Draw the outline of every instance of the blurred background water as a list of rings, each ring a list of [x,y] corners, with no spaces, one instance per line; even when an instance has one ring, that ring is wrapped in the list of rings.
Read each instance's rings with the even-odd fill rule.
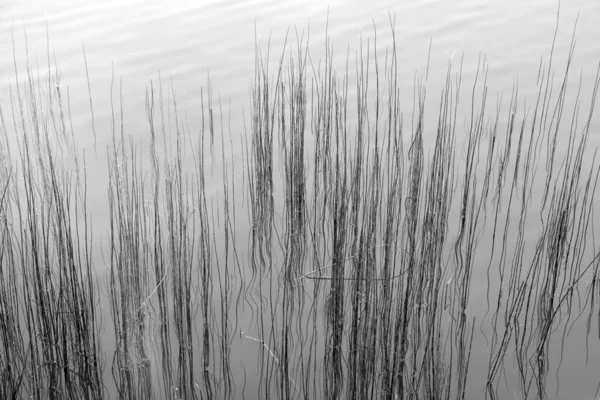
[[[108,228],[105,217],[106,175],[105,150],[111,139],[111,98],[119,99],[118,81],[122,82],[125,132],[143,146],[148,140],[145,93],[150,81],[162,80],[172,84],[180,104],[185,104],[193,131],[200,102],[200,89],[210,77],[214,103],[220,103],[234,133],[244,130],[243,111],[248,115],[257,40],[265,50],[269,45],[274,61],[280,56],[289,29],[288,47],[295,43],[297,33],[308,40],[311,58],[315,63],[323,59],[327,34],[334,45],[334,65],[343,70],[348,55],[351,76],[361,42],[373,44],[376,31],[378,54],[382,61],[392,41],[391,18],[395,29],[402,99],[407,115],[411,112],[415,74],[424,72],[431,47],[429,91],[436,102],[445,77],[448,60],[464,58],[463,76],[466,82],[472,82],[481,54],[487,58],[489,96],[509,95],[513,84],[518,80],[520,95],[534,102],[537,91],[536,81],[541,57],[549,54],[557,21],[558,2],[545,0],[518,1],[514,0],[332,1],[290,1],[260,0],[248,1],[58,0],[18,1],[4,0],[0,5],[0,100],[4,110],[10,109],[9,84],[14,85],[15,75],[24,76],[28,64],[46,66],[49,57],[60,67],[61,87],[68,88],[76,140],[88,155],[89,195],[95,232],[102,233]],[[574,0],[561,3],[555,51],[555,66],[559,76],[566,63],[570,43],[575,27],[576,49],[572,69],[572,81],[582,80],[582,99],[588,100],[600,56],[600,2],[596,0]],[[593,369],[582,366],[566,368],[560,392],[568,395],[564,399],[591,398],[598,378]],[[98,138],[93,137],[84,56],[85,47]],[[596,114],[590,146],[600,145],[598,112]],[[472,296],[476,299],[485,291],[485,281],[476,282]],[[434,130],[436,122],[435,105],[427,125]],[[242,146],[231,149],[231,158],[241,154]],[[219,183],[215,176],[214,188],[209,190],[218,191]],[[98,148],[100,156],[90,156]],[[98,256],[97,265],[102,266],[102,258]],[[473,365],[478,365],[476,353]]]

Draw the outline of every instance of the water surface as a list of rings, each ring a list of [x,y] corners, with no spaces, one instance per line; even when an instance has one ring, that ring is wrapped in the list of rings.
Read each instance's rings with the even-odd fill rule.
[[[237,135],[247,129],[251,86],[254,74],[256,42],[264,52],[269,45],[275,64],[286,42],[289,49],[300,36],[309,45],[311,61],[316,65],[324,58],[326,34],[334,47],[334,65],[343,72],[348,59],[350,82],[355,74],[355,63],[361,47],[374,46],[377,37],[378,60],[383,63],[392,40],[391,18],[395,30],[400,78],[401,101],[408,121],[413,103],[415,75],[423,74],[429,58],[429,100],[433,106],[426,128],[432,135],[435,130],[437,96],[444,82],[448,60],[457,65],[464,54],[463,76],[467,86],[473,82],[480,57],[487,58],[489,98],[498,99],[502,92],[507,96],[518,81],[519,94],[534,104],[540,59],[548,56],[557,22],[557,3],[546,1],[415,1],[333,1],[328,4],[316,1],[168,1],[56,1],[5,1],[0,7],[0,49],[4,55],[0,61],[0,103],[5,111],[10,109],[9,84],[14,85],[15,73],[24,78],[27,70],[27,52],[32,69],[56,63],[60,69],[60,87],[68,91],[76,141],[86,152],[90,185],[88,193],[95,233],[101,238],[108,228],[106,217],[106,149],[111,141],[111,97],[118,101],[120,84],[122,89],[125,132],[144,149],[149,140],[144,96],[152,79],[154,85],[159,79],[172,86],[178,100],[187,110],[191,131],[199,129],[200,90],[210,79],[214,103],[218,104],[228,128]],[[582,99],[589,99],[600,54],[596,38],[600,37],[600,3],[593,0],[579,0],[561,4],[555,50],[555,67],[559,77],[564,69],[576,22],[576,53],[571,69],[572,86],[576,88],[581,77]],[[592,398],[597,380],[593,359],[599,355],[598,344],[593,344],[589,363],[564,367],[558,398]],[[484,304],[486,289],[485,273],[475,273],[471,302]],[[223,173],[217,165],[207,185],[208,192],[218,202]],[[488,361],[474,353],[472,364],[474,392]],[[102,255],[107,237],[94,242],[96,267],[100,270],[108,268]],[[83,48],[87,60],[97,136],[93,135]],[[232,162],[243,155],[241,142],[235,141],[227,156]],[[577,341],[567,343],[565,353],[583,352]],[[598,134],[592,134],[589,145],[592,149],[600,144]],[[592,131],[598,133],[600,122],[597,112],[592,122]],[[239,226],[239,236],[245,238],[250,226]],[[486,348],[482,339],[474,341],[476,348]],[[538,226],[532,223],[530,236],[535,237]],[[350,85],[351,98],[356,90]],[[573,358],[585,358],[583,353]]]

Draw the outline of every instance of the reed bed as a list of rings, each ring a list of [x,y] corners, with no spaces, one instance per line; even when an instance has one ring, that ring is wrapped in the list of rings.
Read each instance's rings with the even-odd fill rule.
[[[276,60],[257,43],[249,116],[243,134],[232,132],[221,102],[214,103],[210,79],[202,93],[197,127],[190,128],[187,107],[180,105],[173,86],[159,79],[149,83],[146,91],[147,147],[142,147],[125,131],[122,82],[112,79],[110,142],[104,153],[107,177],[108,232],[94,232],[88,207],[86,155],[78,147],[71,121],[69,92],[61,84],[57,63],[48,57],[43,76],[28,65],[22,77],[16,64],[9,109],[1,108],[0,175],[0,398],[241,399],[390,399],[555,398],[565,342],[583,340],[589,347],[598,305],[600,250],[592,237],[597,220],[594,200],[600,169],[591,140],[595,102],[600,82],[600,64],[588,99],[568,90],[574,39],[558,86],[555,81],[554,41],[548,59],[539,63],[537,98],[525,105],[516,84],[510,94],[490,105],[487,64],[481,57],[471,86],[463,87],[463,60],[449,60],[437,110],[427,110],[429,67],[414,79],[414,105],[408,112],[401,109],[398,59],[392,21],[392,43],[381,60],[377,40],[361,43],[354,65],[348,57],[344,71],[334,69],[333,44],[326,38],[324,60],[312,60],[306,37],[295,31]],[[472,297],[473,288],[484,285],[485,299]],[[575,325],[582,325],[585,338],[569,335]],[[472,379],[474,355],[478,361],[480,381]],[[103,239],[101,264],[93,254]],[[94,136],[93,103],[89,95]]]

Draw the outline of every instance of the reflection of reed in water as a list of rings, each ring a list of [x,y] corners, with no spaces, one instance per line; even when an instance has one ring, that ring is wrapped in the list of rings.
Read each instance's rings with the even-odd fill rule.
[[[508,99],[488,112],[487,64],[480,59],[472,87],[463,88],[462,61],[449,60],[434,133],[427,133],[425,113],[429,67],[416,82],[410,125],[402,113],[394,31],[385,60],[377,59],[377,42],[362,43],[356,64],[339,73],[334,69],[333,45],[326,39],[324,60],[316,64],[300,34],[292,51],[286,47],[274,67],[257,43],[249,129],[242,137],[242,158],[234,156],[235,134],[228,130],[221,104],[213,105],[211,84],[201,95],[200,130],[192,131],[172,86],[151,82],[145,99],[150,141],[148,153],[125,136],[121,94],[112,104],[111,142],[107,150],[110,233],[105,255],[108,266],[109,330],[95,309],[102,292],[92,261],[92,244],[98,239],[88,214],[86,160],[75,146],[65,91],[49,91],[34,83],[32,70],[11,92],[13,127],[3,118],[0,214],[0,365],[2,398],[243,398],[466,398],[471,375],[483,376],[487,399],[502,398],[501,375],[505,375],[521,397],[549,398],[547,376],[558,371],[561,361],[550,348],[566,344],[568,330],[584,312],[589,334],[598,297],[598,251],[592,240],[595,190],[600,169],[589,147],[593,110],[599,82],[597,74],[586,113],[578,90],[573,109],[565,108],[573,45],[560,87],[553,82],[553,61],[539,64],[538,95],[531,109],[523,108],[516,84]],[[471,289],[478,289],[485,275],[487,313],[475,321],[482,304],[473,304]],[[487,358],[487,369],[473,370],[471,354],[482,340],[486,348],[477,350],[478,367]],[[206,181],[218,177],[222,186],[215,197],[206,191]],[[114,348],[100,348],[101,334],[114,336]],[[59,87],[58,74],[48,74],[48,88]],[[19,147],[9,146],[8,133],[17,133]],[[466,120],[464,137],[456,126]],[[514,361],[514,374],[505,374]]]

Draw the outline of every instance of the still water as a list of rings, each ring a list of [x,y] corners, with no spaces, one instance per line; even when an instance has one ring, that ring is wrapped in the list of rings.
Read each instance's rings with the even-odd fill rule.
[[[89,213],[94,224],[94,263],[100,275],[109,268],[105,257],[108,225],[106,148],[111,144],[112,99],[118,101],[121,90],[125,132],[140,148],[147,149],[149,138],[145,95],[151,81],[155,86],[159,79],[171,86],[179,104],[185,105],[191,131],[198,130],[202,88],[206,90],[209,78],[214,105],[218,104],[219,117],[228,131],[240,135],[247,130],[251,89],[255,68],[256,43],[271,50],[274,71],[282,49],[295,45],[298,36],[309,46],[311,62],[317,65],[325,56],[325,42],[328,35],[333,46],[334,67],[344,72],[348,59],[350,83],[356,76],[355,62],[362,47],[377,45],[377,58],[382,64],[393,41],[392,26],[395,33],[398,62],[400,103],[409,120],[414,98],[415,76],[422,75],[429,61],[428,89],[433,111],[425,117],[425,139],[431,138],[437,125],[436,104],[445,79],[448,59],[456,64],[464,55],[463,78],[468,86],[473,83],[480,57],[486,57],[488,93],[492,105],[502,93],[508,97],[514,84],[518,81],[519,95],[530,100],[520,107],[531,106],[536,99],[539,59],[548,57],[557,21],[558,3],[546,0],[522,1],[507,0],[423,1],[229,1],[9,1],[0,3],[0,103],[5,113],[10,109],[9,85],[14,85],[16,75],[25,77],[28,62],[34,69],[56,64],[60,70],[60,87],[68,90],[75,141],[79,149],[86,152]],[[575,88],[581,80],[581,97],[586,105],[590,97],[600,55],[600,2],[593,0],[573,0],[561,4],[554,52],[556,75],[562,76],[575,26],[576,47],[570,75]],[[565,342],[564,353],[570,355],[561,368],[560,384],[553,376],[548,398],[573,399],[593,399],[598,382],[597,369],[600,365],[600,347],[592,334],[588,351],[580,345],[584,336],[574,328],[573,339]],[[475,334],[467,399],[482,399],[488,359],[484,336]],[[486,273],[474,272],[470,304],[481,305],[480,316],[485,313]],[[224,174],[218,165],[212,169],[206,187],[208,197],[214,196],[217,208]],[[224,156],[232,166],[245,155],[242,141],[233,140]],[[255,335],[248,332],[245,345],[233,347],[242,355],[232,357],[238,362],[252,356]],[[590,149],[600,145],[600,119],[597,111],[591,121]],[[245,381],[245,398],[255,398],[256,389],[238,368],[234,383]],[[235,235],[242,243],[248,236],[249,222],[239,222]],[[349,93],[349,111],[356,113],[355,88],[351,82]],[[93,101],[95,136],[92,130],[89,93]],[[107,336],[102,346],[109,350],[115,341]],[[534,237],[539,226],[534,223],[527,235]],[[108,322],[108,307],[105,301],[101,307]],[[508,387],[501,398],[517,393]],[[466,124],[466,117],[458,117],[459,128]],[[482,240],[481,249],[490,244]],[[110,381],[110,373],[105,373],[106,381]],[[240,214],[247,214],[240,204]],[[585,365],[586,350],[590,358]],[[243,328],[244,316],[238,324]]]

